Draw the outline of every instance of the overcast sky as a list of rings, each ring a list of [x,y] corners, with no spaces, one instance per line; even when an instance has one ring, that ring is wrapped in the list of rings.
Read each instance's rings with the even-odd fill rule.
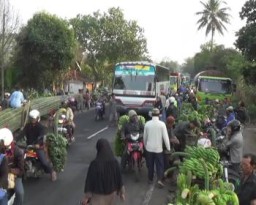
[[[19,13],[23,23],[26,24],[27,20],[33,17],[33,14],[43,10],[60,17],[68,19],[74,17],[78,14],[93,14],[91,13],[98,10],[102,11],[106,11],[111,7],[120,7],[125,15],[126,20],[136,20],[139,26],[144,28],[144,34],[147,40],[148,49],[151,57],[154,61],[158,62],[166,58],[181,63],[188,57],[192,57],[196,52],[200,51],[200,45],[210,40],[210,34],[206,39],[205,34],[205,30],[197,31],[197,25],[196,23],[199,17],[194,14],[198,11],[201,11],[203,8],[199,0],[10,0],[10,2]],[[236,39],[235,34],[245,23],[240,20],[239,13],[246,0],[226,0],[227,4],[230,8],[231,20],[231,24],[226,26],[228,30],[223,36],[219,35],[216,35],[215,40],[217,44],[223,44],[227,47],[234,47],[233,45]]]

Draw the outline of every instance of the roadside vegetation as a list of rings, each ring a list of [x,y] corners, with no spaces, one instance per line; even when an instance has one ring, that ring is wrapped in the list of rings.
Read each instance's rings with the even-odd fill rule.
[[[79,14],[73,19],[64,19],[46,12],[40,12],[36,14],[24,25],[20,25],[18,16],[13,10],[9,1],[0,0],[0,64],[2,76],[1,80],[2,96],[5,91],[11,91],[17,84],[26,89],[33,90],[32,95],[41,95],[46,88],[51,91],[58,87],[63,88],[64,81],[70,78],[70,72],[74,70],[78,71],[94,82],[100,82],[104,86],[111,86],[113,65],[118,61],[151,60],[147,50],[147,40],[144,35],[144,29],[134,20],[125,19],[123,11],[119,8],[111,8],[106,12],[96,11],[92,14]],[[237,83],[237,91],[235,99],[244,100],[249,109],[250,116],[256,118],[256,96],[253,91],[256,87],[256,66],[255,61],[256,57],[255,46],[256,27],[255,23],[256,15],[254,1],[248,0],[241,9],[240,16],[247,23],[236,34],[237,38],[234,44],[236,49],[224,47],[213,40],[217,32],[225,36],[226,24],[233,24],[229,14],[230,9],[224,1],[218,0],[207,0],[201,2],[203,10],[196,12],[198,19],[198,30],[205,29],[205,35],[210,34],[210,40],[201,46],[201,50],[193,56],[188,56],[184,64],[180,65],[172,59],[164,59],[160,64],[169,67],[171,71],[177,70],[193,75],[208,68],[222,71],[232,78]]]

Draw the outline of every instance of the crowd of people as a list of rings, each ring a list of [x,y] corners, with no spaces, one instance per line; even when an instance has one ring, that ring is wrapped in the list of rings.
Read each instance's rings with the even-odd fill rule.
[[[202,128],[203,132],[196,134],[203,137],[205,132],[211,142],[212,146],[216,146],[216,136],[218,131],[226,129],[226,140],[217,148],[229,152],[232,168],[241,174],[241,182],[237,194],[242,205],[252,205],[256,204],[256,177],[255,173],[256,157],[252,154],[243,155],[243,138],[242,129],[247,117],[245,105],[242,101],[235,109],[227,100],[222,101],[217,99],[212,103],[215,113],[214,120],[209,118],[205,119],[203,124],[195,119],[189,121],[179,122],[177,120],[180,114],[182,103],[189,102],[195,110],[200,106],[197,102],[194,94],[192,90],[183,88],[183,92],[171,93],[168,95],[162,92],[159,96],[151,113],[152,120],[147,121],[144,126],[139,120],[138,115],[133,109],[128,112],[129,122],[123,127],[122,134],[123,140],[128,135],[135,132],[141,134],[144,147],[143,155],[146,162],[148,184],[154,183],[154,176],[156,170],[156,183],[160,189],[167,185],[166,179],[163,172],[172,165],[169,159],[170,154],[174,151],[183,151],[187,145],[196,145],[197,142],[194,131],[198,128]],[[80,204],[111,205],[117,195],[125,201],[125,187],[122,177],[122,172],[126,167],[129,156],[125,147],[120,165],[115,158],[109,142],[104,139],[99,139],[96,145],[97,153],[96,157],[90,164],[87,174],[84,190],[84,196]],[[0,131],[0,188],[0,205],[6,205],[7,195],[3,193],[8,187],[8,175],[15,175],[15,181],[14,185],[15,197],[14,205],[23,205],[24,189],[22,183],[22,177],[24,173],[24,159],[22,150],[15,144],[13,135],[9,129],[3,127]],[[27,144],[35,146],[40,160],[46,173],[50,174],[52,181],[56,180],[57,176],[46,156],[43,138],[45,134],[45,130],[40,123],[40,113],[36,110],[32,110],[29,114],[30,118],[30,122],[26,125],[22,133],[14,139],[17,140],[26,134]],[[115,95],[112,93],[109,105],[109,125],[113,126],[117,124],[118,117],[116,108]]]
[[[241,181],[237,193],[241,205],[254,205],[256,202],[256,177],[255,172],[256,160],[256,156],[252,154],[245,154],[243,149],[244,141],[242,132],[247,118],[247,114],[244,102],[240,101],[237,107],[233,108],[231,104],[227,99],[221,100],[217,99],[213,101],[211,105],[214,109],[214,119],[206,118],[202,124],[197,119],[181,122],[176,121],[180,114],[181,104],[185,102],[191,103],[193,108],[196,110],[200,107],[192,90],[188,89],[183,93],[178,93],[167,95],[163,93],[159,96],[151,113],[152,119],[146,122],[144,126],[139,122],[137,113],[133,110],[128,111],[129,121],[123,128],[122,133],[123,139],[130,134],[136,132],[143,136],[144,150],[143,155],[146,161],[146,166],[148,170],[148,183],[152,184],[154,179],[154,175],[156,171],[156,183],[160,189],[166,185],[166,179],[163,172],[170,167],[170,154],[174,151],[183,151],[187,145],[197,145],[198,141],[196,135],[200,137],[207,137],[211,141],[210,145],[216,147],[221,151],[229,152],[229,159],[231,163],[231,168],[241,175]],[[99,196],[92,193],[104,193],[97,190],[94,185],[88,186],[88,181],[92,172],[88,172],[85,191],[85,197],[82,204],[88,204],[89,199],[92,199]],[[127,147],[125,147],[121,160],[120,169],[113,179],[120,175],[123,169],[125,169],[127,158],[129,158],[127,151]],[[123,193],[121,199],[125,199],[124,194],[122,179],[113,181],[120,182],[111,193]],[[225,140],[217,147],[216,140],[216,135],[225,129]],[[114,100],[110,106],[113,111],[109,121],[112,121],[116,113]],[[95,183],[103,185],[107,180],[97,178]],[[200,128],[204,132],[195,133],[196,128]],[[112,204],[110,203],[101,203],[104,204]],[[123,191],[120,192],[122,186]],[[112,99],[115,99],[113,94]],[[184,159],[180,158],[181,162]]]

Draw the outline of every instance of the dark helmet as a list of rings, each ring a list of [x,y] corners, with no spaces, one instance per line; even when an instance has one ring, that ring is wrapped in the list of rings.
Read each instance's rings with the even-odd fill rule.
[[[68,100],[64,100],[61,102],[62,106],[66,107],[70,105],[68,104],[70,104]]]
[[[240,121],[236,120],[231,120],[233,121],[229,122],[227,126],[231,128],[232,133],[239,131],[241,129],[241,125]]]

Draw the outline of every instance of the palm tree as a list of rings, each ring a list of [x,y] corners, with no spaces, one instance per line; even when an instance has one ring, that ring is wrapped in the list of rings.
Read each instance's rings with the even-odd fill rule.
[[[225,7],[221,8],[221,4],[225,4],[226,6],[226,1],[216,0],[208,0],[207,4],[201,1],[200,2],[204,7],[203,11],[197,12],[196,15],[200,15],[201,17],[197,22],[198,25],[199,23],[198,30],[199,30],[205,27],[206,27],[206,37],[211,31],[211,50],[212,52],[213,44],[213,40],[215,33],[216,30],[221,34],[223,35],[223,30],[227,30],[224,24],[226,23],[226,24],[230,23],[229,19],[230,15],[226,12],[231,9],[229,7]]]

